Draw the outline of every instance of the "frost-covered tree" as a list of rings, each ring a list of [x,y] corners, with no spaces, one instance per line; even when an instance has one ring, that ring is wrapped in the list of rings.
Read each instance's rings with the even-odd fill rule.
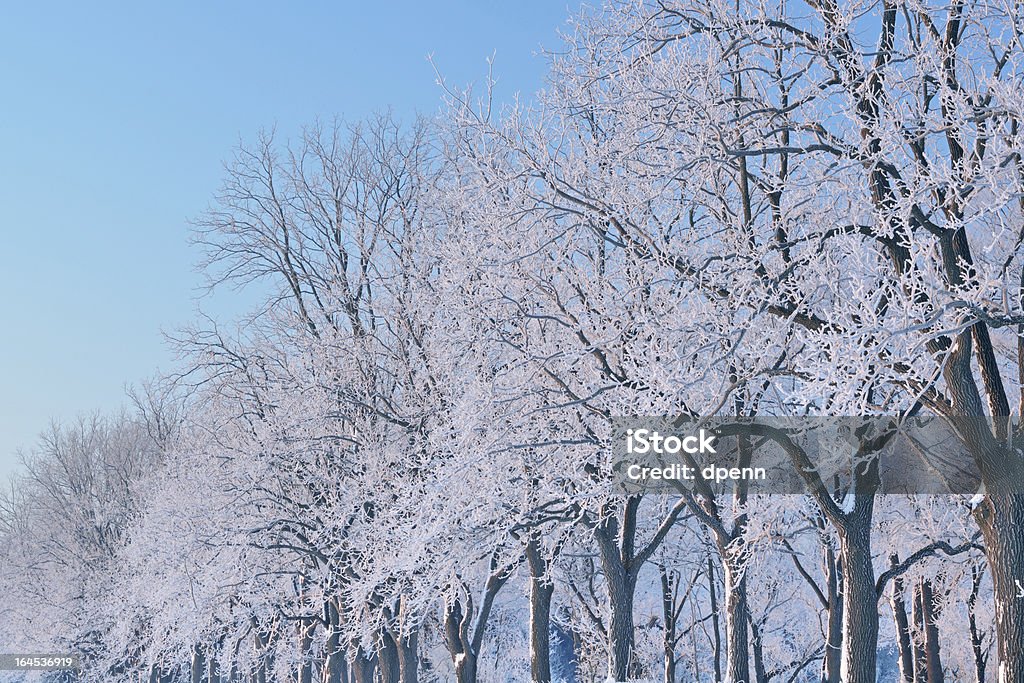
[[[71,649],[83,655],[82,680],[215,683],[624,680],[869,683],[885,670],[905,681],[1015,681],[1024,678],[1024,615],[1016,572],[1024,563],[1019,441],[1022,304],[1020,7],[997,2],[933,5],[879,1],[616,0],[577,15],[550,61],[549,85],[532,100],[499,111],[449,87],[441,117],[404,126],[389,117],[311,127],[289,142],[270,132],[237,150],[211,208],[196,223],[213,287],[254,286],[261,305],[235,328],[205,319],[176,338],[186,367],[167,382],[189,398],[152,389],[135,397],[139,415],[54,428],[24,466],[0,512],[0,649]],[[719,424],[745,462],[775,453],[806,488],[789,496],[695,482],[657,492],[624,490],[615,478],[617,418],[645,416]],[[915,455],[962,495],[912,496],[885,492],[877,458],[917,418],[945,420],[951,437],[939,446],[914,442]],[[846,479],[824,471],[824,445],[855,463]]]
[[[103,607],[116,578],[119,554],[142,507],[141,481],[159,468],[163,453],[138,417],[126,413],[108,417],[92,414],[66,424],[54,423],[41,437],[37,447],[22,455],[22,471],[12,479],[10,491],[3,496],[0,532],[3,536],[2,607],[3,615],[0,638],[7,652],[77,652],[89,666],[103,660],[106,642],[117,628],[117,616],[106,614]],[[107,663],[113,676],[131,666],[135,651],[127,651],[123,658]]]

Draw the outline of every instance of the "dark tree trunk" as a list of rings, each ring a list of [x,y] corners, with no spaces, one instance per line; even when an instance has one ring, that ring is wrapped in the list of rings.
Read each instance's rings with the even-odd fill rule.
[[[325,654],[321,674],[321,683],[343,683],[347,673],[347,666],[345,654],[341,639],[340,614],[336,603],[332,600],[328,600],[324,606],[324,614],[327,625],[327,636],[325,644]]]
[[[822,683],[840,683],[842,651],[842,632],[844,604],[841,567],[829,540],[826,544],[824,552],[824,559],[826,578],[827,600],[827,628],[825,648],[822,667]]]
[[[453,662],[458,683],[476,683],[476,654],[473,650],[469,630],[469,623],[472,617],[472,605],[470,600],[468,607],[464,610],[461,600],[455,600],[445,610],[444,626],[446,643]]]
[[[609,630],[609,679],[615,681],[627,681],[634,672],[631,668],[633,664],[632,660],[634,637],[633,605],[635,592],[635,576],[620,565],[616,567],[605,567],[611,611],[611,622]]]
[[[190,671],[192,683],[204,683],[204,679],[206,674],[206,659],[202,646],[196,645],[193,649]]]
[[[749,612],[747,603],[746,582],[742,567],[733,566],[736,562],[731,558],[723,562],[724,586],[724,595],[726,611],[727,660],[725,683],[750,683],[748,630]]]
[[[352,658],[351,666],[353,683],[375,683],[376,660],[360,646],[358,644],[354,649],[354,654]]]
[[[914,657],[911,638],[911,632],[904,597],[904,585],[901,577],[897,576],[893,582],[891,603],[895,622],[896,642],[898,651],[901,680],[905,683],[914,683]],[[899,563],[899,557],[893,553],[890,557],[890,567],[895,568]]]
[[[923,616],[926,675],[927,683],[944,683],[944,677],[941,658],[938,628],[936,624],[937,610],[931,582],[926,580],[921,582],[921,603]]]
[[[769,683],[769,677],[765,667],[763,649],[763,639],[760,629],[756,623],[752,620],[750,624],[752,639],[751,638],[756,683]]]
[[[299,653],[300,657],[299,672],[299,683],[313,683],[313,662],[310,654],[311,650],[313,635],[317,623],[313,620],[300,620],[297,624],[299,643]]]
[[[207,683],[221,683],[221,679],[218,662],[215,656],[214,657],[212,652],[208,658],[207,679]]]
[[[972,648],[974,659],[975,683],[985,683],[987,656],[983,643],[983,637],[978,628],[976,612],[976,606],[983,576],[983,569],[972,567],[972,590],[968,600],[968,614]]]
[[[386,629],[381,629],[377,638],[377,657],[380,674],[380,683],[400,683],[400,666],[398,646],[390,632]]]
[[[717,587],[715,576],[713,560],[708,556],[707,563],[707,575],[712,621],[713,655],[713,661],[715,681],[722,681],[721,668],[721,641]]]
[[[401,683],[418,683],[419,660],[418,645],[418,631],[414,629],[406,636],[400,638],[398,642],[398,649],[400,673],[400,679]]]
[[[599,552],[608,593],[611,618],[608,630],[608,678],[614,681],[625,681],[642,675],[640,663],[633,655],[634,639],[633,604],[638,572],[667,535],[680,514],[686,509],[685,499],[680,499],[661,523],[652,539],[639,550],[636,546],[637,519],[641,496],[629,496],[620,510],[608,509],[599,523],[594,524],[592,528]]]
[[[464,585],[464,599],[456,599],[446,606],[444,620],[444,632],[446,644],[454,664],[458,683],[476,683],[478,659],[482,647],[487,625],[496,595],[509,578],[510,568],[497,566],[497,558],[492,556],[483,599],[473,626],[473,601]]]
[[[982,533],[992,579],[995,604],[995,628],[997,644],[998,668],[1000,682],[1004,681],[1016,683],[1024,681],[1024,599],[1020,598],[1020,585],[1024,585],[1024,494],[1008,491],[988,492],[985,502],[976,509],[975,515]]]
[[[268,679],[268,674],[273,667],[273,662],[269,650],[269,646],[270,634],[266,633],[255,618],[250,619],[254,630],[254,644],[258,658],[258,662],[254,676],[256,683],[267,683]]]
[[[339,631],[333,629],[327,639],[326,646],[326,652],[322,669],[321,683],[343,683],[343,677],[346,671],[345,653],[341,645]]]
[[[676,662],[675,645],[677,638],[676,602],[675,595],[678,581],[662,566],[659,567],[662,592],[662,615],[664,624],[663,635],[664,669],[664,683],[676,683]]]
[[[875,683],[878,633],[878,600],[871,550],[871,532],[875,495],[880,483],[876,453],[890,441],[895,431],[889,428],[873,434],[867,429],[857,429],[858,446],[854,461],[854,479],[847,494],[851,507],[837,505],[832,493],[819,476],[815,464],[806,451],[780,431],[770,427],[756,426],[760,432],[772,438],[784,448],[824,515],[839,536],[839,563],[842,577],[842,643],[840,651],[840,680],[844,683]]]
[[[539,543],[536,538],[531,538],[526,547],[526,556],[530,573],[530,651],[531,675],[534,683],[551,683],[550,649],[550,612],[554,586],[547,576],[547,563],[543,557]]]
[[[914,585],[913,598],[913,635],[912,639],[913,651],[914,683],[928,683],[927,660],[925,645],[925,618],[922,604],[921,583]]]
[[[984,541],[985,551],[991,573],[995,603],[995,629],[1000,683],[1024,681],[1024,601],[1018,597],[1024,557],[1024,495],[1020,491],[1020,482],[1024,479],[1020,457],[1016,449],[1006,447],[1009,410],[986,327],[980,322],[955,337],[943,369],[944,377],[954,407],[964,418],[957,422],[957,432],[971,453],[980,472],[985,489],[984,500],[973,511]],[[977,359],[981,372],[989,409],[994,417],[996,434],[985,417],[986,411],[972,367],[972,349],[977,340]],[[957,259],[963,260],[963,253],[944,254],[951,281],[957,284],[959,275]],[[961,240],[960,251],[970,256],[962,229],[956,236]],[[958,246],[947,239],[942,242],[943,250],[952,250]],[[1024,367],[1024,356],[1017,361]]]
[[[874,495],[857,494],[854,499],[854,509],[840,530],[840,557],[842,566],[844,594],[843,621],[843,658],[841,670],[841,680],[845,683],[875,683],[879,622],[874,570],[872,564],[870,537]]]
[[[464,656],[456,663],[456,679],[458,683],[476,683],[477,679],[477,671],[478,661],[476,655]]]

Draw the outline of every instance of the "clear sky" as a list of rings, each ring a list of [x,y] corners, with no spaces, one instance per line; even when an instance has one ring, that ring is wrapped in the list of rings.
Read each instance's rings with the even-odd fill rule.
[[[188,244],[189,221],[205,209],[220,184],[223,162],[239,140],[252,141],[260,128],[276,125],[281,137],[297,133],[303,124],[337,115],[354,120],[389,106],[401,117],[438,111],[440,95],[428,53],[450,83],[480,82],[493,52],[500,100],[541,87],[546,67],[538,49],[558,47],[557,33],[579,0],[457,0],[340,2],[9,3],[0,26],[0,288],[0,477],[14,470],[16,448],[30,446],[51,418],[70,419],[80,412],[116,410],[125,403],[124,387],[173,366],[163,336],[193,319],[201,277],[192,268],[199,255]],[[222,317],[239,302],[218,300],[201,304]]]

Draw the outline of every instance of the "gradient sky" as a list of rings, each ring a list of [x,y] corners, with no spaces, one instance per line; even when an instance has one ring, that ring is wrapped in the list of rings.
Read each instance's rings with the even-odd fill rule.
[[[0,382],[0,478],[14,470],[18,447],[30,447],[51,419],[68,420],[83,412],[116,410],[125,403],[124,387],[171,368],[174,360],[162,337],[192,320],[202,279],[192,268],[199,255],[188,243],[189,221],[205,209],[220,184],[223,161],[239,141],[252,141],[261,127],[276,126],[280,137],[296,134],[303,124],[337,115],[354,120],[389,106],[401,117],[438,111],[440,95],[428,54],[451,84],[479,83],[494,52],[499,100],[540,88],[546,68],[538,48],[557,48],[559,31],[579,0],[484,1],[434,0],[427,2],[300,2],[52,3],[11,3],[0,26],[0,258]],[[245,299],[220,296],[201,305],[221,318],[245,308]]]

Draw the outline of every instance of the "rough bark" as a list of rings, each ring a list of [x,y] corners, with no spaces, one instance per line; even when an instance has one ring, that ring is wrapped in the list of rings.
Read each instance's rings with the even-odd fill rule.
[[[914,585],[913,600],[913,635],[912,639],[913,663],[913,683],[928,683],[927,658],[925,646],[925,618],[922,602],[921,583]]]
[[[659,566],[662,592],[662,616],[664,624],[663,632],[664,678],[664,683],[676,683],[676,661],[675,646],[677,639],[677,616],[675,595],[677,579],[666,570],[664,566]]]
[[[987,656],[983,643],[983,638],[978,628],[977,622],[976,607],[983,575],[983,570],[972,566],[972,590],[968,600],[968,614],[975,673],[975,683],[985,683]]]
[[[392,634],[386,629],[381,629],[377,637],[376,647],[377,657],[380,674],[380,683],[399,683],[400,677],[399,649]]]
[[[530,575],[530,658],[532,682],[537,683],[551,683],[550,647],[550,617],[552,596],[554,587],[547,576],[547,564],[542,554],[539,543],[536,538],[531,538],[526,547],[526,554]]]
[[[843,594],[843,619],[840,676],[841,683],[875,683],[878,629],[878,597],[871,553],[871,532],[875,495],[880,483],[877,459],[871,456],[885,446],[895,432],[890,427],[874,435],[858,434],[859,443],[855,460],[853,489],[846,494],[849,505],[839,506],[817,473],[814,463],[806,451],[779,430],[758,424],[754,429],[774,440],[784,448],[824,515],[836,530],[839,538],[839,563],[841,567]]]
[[[460,683],[475,683],[477,679],[478,658],[475,654],[471,656],[462,655],[456,663],[456,680]]]
[[[875,683],[879,621],[874,570],[872,564],[870,539],[871,523],[874,500],[874,495],[856,494],[854,501],[854,509],[840,529],[840,556],[842,565],[844,594],[842,663],[840,677],[843,683]]]
[[[352,677],[353,683],[375,683],[376,662],[374,657],[367,653],[362,646],[356,645],[353,654],[351,664]]]
[[[206,658],[202,646],[197,645],[193,647],[190,670],[190,678],[192,683],[204,683],[204,679],[206,675]]]
[[[891,602],[894,618],[901,679],[905,683],[914,683],[914,662],[909,621],[904,598],[904,587],[902,579],[897,576],[893,582]],[[899,563],[899,557],[893,553],[890,557],[890,567],[895,568]]]
[[[401,683],[418,683],[419,660],[418,643],[419,643],[418,632],[415,628],[412,632],[398,640],[398,649],[400,673],[400,679]]]
[[[446,644],[452,658],[458,683],[475,683],[476,675],[476,654],[472,649],[468,632],[472,608],[471,599],[469,606],[464,610],[461,600],[456,599],[446,607],[444,619],[444,628]]]
[[[634,637],[633,606],[636,583],[639,571],[665,538],[687,505],[682,498],[662,520],[652,539],[642,548],[636,548],[637,518],[641,496],[629,496],[619,510],[607,509],[599,522],[590,523],[598,548],[608,594],[612,621],[607,631],[608,641],[608,679],[614,681],[624,681],[642,675],[639,661],[633,657]]]
[[[299,683],[313,683],[313,662],[310,654],[313,636],[316,626],[316,621],[312,620],[299,620],[297,627],[299,642],[299,652],[301,660],[299,666]]]
[[[921,601],[923,617],[926,672],[927,683],[944,683],[944,675],[942,666],[938,628],[936,622],[938,607],[935,600],[930,580],[921,581]]]
[[[841,566],[829,540],[824,551],[824,560],[826,577],[827,603],[827,629],[824,656],[822,666],[822,683],[840,683],[842,652],[842,632],[844,605]]]
[[[266,632],[256,619],[252,617],[251,621],[254,631],[254,645],[258,659],[258,663],[255,672],[255,679],[256,683],[267,683],[269,673],[273,667],[273,659],[269,652],[270,633]]]
[[[1024,495],[1010,491],[996,491],[988,494],[985,503],[976,509],[975,515],[982,533],[992,579],[995,602],[996,631],[999,683],[1024,681],[1024,599],[1019,598],[1018,580],[1024,581]]]
[[[633,605],[635,592],[635,576],[620,566],[612,568],[612,573],[606,576],[611,610],[611,622],[609,630],[609,648],[610,652],[609,669],[609,679],[615,681],[626,681],[633,674],[631,670],[634,633]]]
[[[972,352],[976,350],[989,405],[998,407],[1005,400],[998,371],[988,360],[992,355],[991,341],[984,335],[963,331],[954,340],[942,373],[956,413],[965,417],[957,422],[957,431],[978,466],[985,489],[984,500],[973,511],[984,541],[985,551],[992,577],[996,619],[995,628],[997,647],[999,683],[1024,681],[1024,600],[1019,599],[1017,584],[1024,561],[1024,496],[1019,489],[1022,478],[1021,455],[1014,449],[1009,449],[992,433],[972,365]],[[962,280],[957,259],[971,263],[970,254],[965,242],[966,237],[961,237],[960,242],[942,241],[950,281],[955,284]],[[997,432],[1004,431],[1009,409],[992,409]],[[971,327],[975,332],[985,328],[980,322]]]
[[[487,625],[496,595],[509,578],[510,568],[497,566],[496,558],[492,557],[483,599],[476,615],[476,622],[473,626],[474,608],[468,589],[463,585],[463,597],[452,600],[445,608],[444,625],[444,632],[446,644],[454,664],[458,683],[476,683],[478,659]]]
[[[220,683],[221,679],[218,661],[216,657],[212,655],[208,657],[207,666],[207,675],[206,677],[207,683]]]
[[[713,654],[713,661],[715,681],[719,681],[722,679],[721,672],[721,638],[718,600],[713,560],[709,557],[707,561],[707,574],[712,622]]]
[[[330,600],[325,606],[325,613],[328,624],[328,632],[325,647],[325,657],[322,669],[321,679],[322,683],[342,683],[347,671],[345,653],[341,642],[340,617],[336,604]]]
[[[737,564],[731,558],[724,563],[724,595],[726,612],[727,661],[725,683],[750,683],[748,632],[749,613],[747,601],[746,580],[742,567],[733,566]]]
[[[761,631],[757,624],[752,619],[750,623],[751,633],[751,641],[753,653],[754,671],[755,679],[756,683],[769,683],[769,676],[765,666],[763,647],[763,639]]]

